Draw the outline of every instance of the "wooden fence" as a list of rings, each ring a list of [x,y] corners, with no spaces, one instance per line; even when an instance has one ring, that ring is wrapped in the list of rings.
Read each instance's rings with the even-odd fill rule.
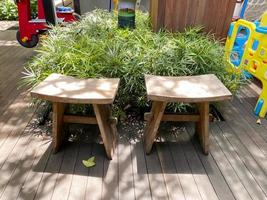
[[[215,33],[216,37],[221,39],[227,36],[228,29],[231,22],[236,2],[236,0],[150,0],[150,13],[153,27],[154,31],[158,31],[159,29],[164,27],[171,31],[183,31],[186,27],[190,26],[199,25],[203,26],[205,32],[210,32]]]

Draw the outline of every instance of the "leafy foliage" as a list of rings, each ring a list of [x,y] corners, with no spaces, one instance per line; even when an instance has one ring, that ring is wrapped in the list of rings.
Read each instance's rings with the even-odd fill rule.
[[[0,20],[16,20],[18,16],[17,12],[17,8],[15,4],[13,4],[15,3],[9,0],[3,0],[1,1],[0,2]]]
[[[0,20],[17,20],[18,18],[18,14],[17,7],[13,0],[0,0]],[[37,13],[37,0],[31,0],[31,12],[32,18],[35,18]]]
[[[231,72],[227,70],[227,64],[223,58],[224,52],[222,45],[211,36],[207,36],[201,33],[201,28],[190,28],[181,33],[172,33],[165,31],[161,31],[157,33],[152,32],[147,14],[137,12],[137,28],[133,30],[125,30],[117,28],[117,18],[116,14],[100,10],[95,10],[87,15],[81,22],[76,22],[65,27],[54,27],[50,32],[48,38],[44,40],[38,49],[37,54],[28,64],[25,69],[24,83],[33,86],[43,80],[52,73],[58,73],[83,78],[119,77],[121,79],[119,91],[116,104],[119,111],[129,104],[139,107],[143,107],[147,104],[146,97],[144,79],[144,74],[149,74],[175,76],[206,74],[212,73],[217,75],[222,82],[233,92],[238,89],[242,82],[239,71]],[[182,108],[176,105],[172,105],[172,109]]]

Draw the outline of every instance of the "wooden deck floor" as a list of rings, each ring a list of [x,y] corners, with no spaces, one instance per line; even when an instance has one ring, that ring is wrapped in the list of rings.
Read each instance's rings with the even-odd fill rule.
[[[116,154],[112,161],[108,161],[104,155],[103,145],[99,143],[70,142],[57,154],[51,154],[51,146],[50,129],[42,126],[36,128],[35,121],[35,108],[29,107],[30,101],[26,90],[17,90],[17,83],[21,76],[23,65],[33,53],[34,51],[20,47],[14,42],[1,42],[0,47],[0,109],[1,113],[0,120],[0,199],[6,200],[20,199],[24,200],[39,199],[71,199],[75,200],[84,199],[165,199],[187,199],[211,200],[216,199],[225,200],[240,199],[238,200],[256,199],[260,200],[267,199],[267,120],[262,120],[262,126],[256,125],[256,119],[252,112],[257,99],[259,88],[253,84],[241,91],[233,100],[222,105],[220,109],[226,121],[212,123],[210,130],[210,143],[211,152],[209,156],[203,156],[198,141],[193,137],[194,129],[193,124],[170,123],[162,124],[159,139],[150,156],[145,155],[141,138],[143,132],[138,130],[136,124],[131,124],[127,127],[120,126],[119,131],[120,136]],[[96,167],[89,170],[82,166],[81,161],[91,156],[96,156]],[[15,37],[15,31],[0,32],[0,41],[13,41]],[[87,127],[85,132],[88,136],[87,141],[98,140],[96,128]],[[81,129],[77,129],[78,136]]]

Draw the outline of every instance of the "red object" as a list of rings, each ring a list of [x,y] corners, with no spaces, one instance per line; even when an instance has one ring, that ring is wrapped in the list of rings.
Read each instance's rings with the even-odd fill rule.
[[[30,48],[36,46],[39,40],[38,35],[43,32],[49,29],[45,15],[46,11],[44,9],[43,0],[37,0],[38,11],[37,18],[32,20],[31,15],[30,0],[16,0],[18,10],[19,24],[19,30],[17,33],[17,39],[20,44],[25,47]],[[68,22],[75,21],[76,19],[74,15],[74,12],[57,12],[55,13],[57,17],[58,18],[62,18],[64,22]]]

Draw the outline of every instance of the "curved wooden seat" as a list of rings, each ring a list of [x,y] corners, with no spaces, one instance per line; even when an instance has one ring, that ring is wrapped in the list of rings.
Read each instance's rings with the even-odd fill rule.
[[[196,102],[219,101],[224,100],[231,99],[232,95],[230,91],[226,88],[216,76],[212,74],[207,75],[191,76],[173,77],[157,76],[149,75],[145,75],[146,87],[148,99],[156,101],[177,102],[186,102],[191,103]]]
[[[36,87],[31,91],[31,96],[54,102],[68,103],[81,104],[112,104],[116,95],[118,89],[119,83],[119,79],[79,79],[72,77],[54,73],[49,76]]]

